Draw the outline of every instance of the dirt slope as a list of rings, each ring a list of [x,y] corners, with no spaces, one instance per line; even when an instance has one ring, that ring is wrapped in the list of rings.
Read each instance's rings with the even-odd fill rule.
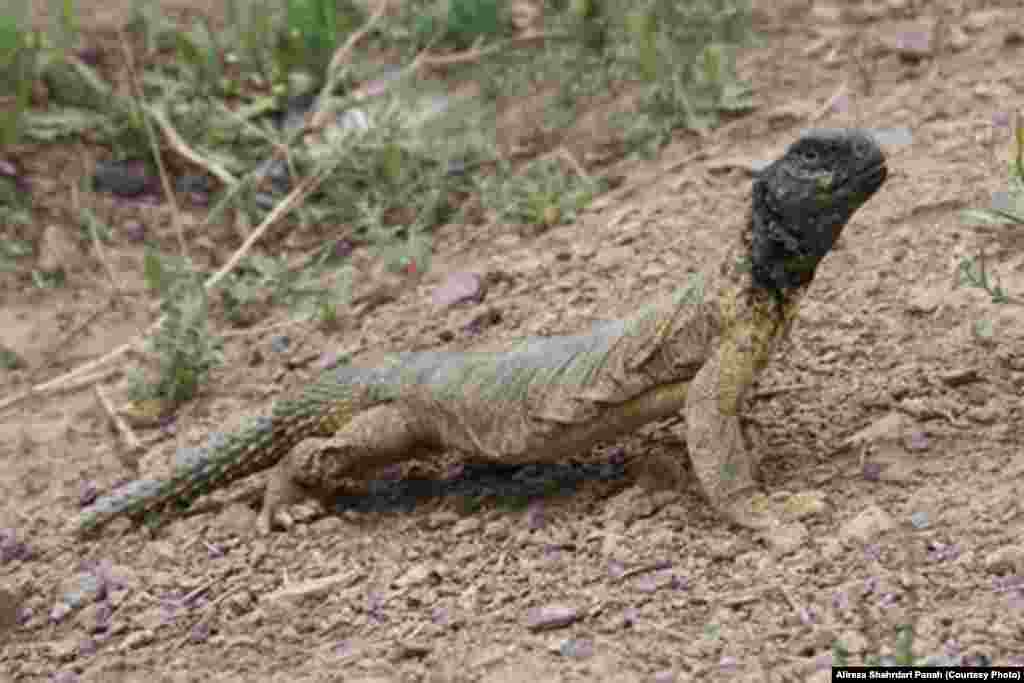
[[[572,332],[598,318],[618,316],[672,287],[681,274],[713,262],[750,192],[746,162],[770,158],[808,125],[906,126],[914,142],[889,149],[891,180],[848,227],[839,249],[825,261],[792,336],[762,380],[750,416],[766,489],[784,500],[819,501],[805,519],[812,537],[788,555],[774,556],[748,534],[728,527],[707,511],[691,482],[670,490],[655,487],[657,458],[680,453],[669,425],[656,426],[592,456],[593,463],[627,462],[624,475],[586,480],[570,495],[536,497],[524,508],[428,496],[411,509],[357,509],[315,518],[291,532],[260,538],[249,532],[255,512],[239,503],[174,523],[152,538],[138,531],[75,544],[63,529],[87,480],[104,488],[133,475],[90,390],[22,404],[0,416],[0,681],[567,681],[824,680],[838,642],[855,662],[895,652],[899,626],[913,625],[915,654],[1024,665],[1024,408],[1024,305],[994,304],[979,289],[955,288],[957,263],[983,246],[1006,291],[1024,296],[1024,262],[1019,231],[982,232],[961,223],[958,210],[984,204],[1005,182],[1010,133],[994,116],[1024,106],[1021,39],[1013,35],[1013,3],[935,3],[952,31],[919,63],[905,62],[890,38],[904,20],[929,16],[903,1],[856,7],[846,13],[765,10],[758,14],[766,44],[743,57],[743,74],[755,84],[758,109],[705,138],[683,135],[655,162],[621,164],[626,181],[574,224],[528,238],[507,225],[445,226],[435,242],[436,268],[419,285],[338,336],[296,332],[285,355],[271,350],[275,333],[231,338],[226,363],[204,395],[181,413],[176,433],[138,463],[141,474],[165,472],[174,449],[235,416],[264,408],[279,388],[303,382],[323,349],[392,350],[494,343],[525,334]],[[105,281],[81,273],[63,290],[5,295],[0,340],[56,375],[127,340],[148,322],[143,301],[109,312],[51,357],[44,352],[102,303]],[[430,293],[448,271],[503,272],[482,304],[445,311],[431,309]],[[463,326],[488,308],[500,310],[501,321],[471,338]],[[28,387],[29,373],[0,371],[5,393]],[[823,107],[845,81],[850,94],[844,106]],[[545,617],[557,627],[534,631],[530,622]],[[126,251],[115,258],[137,265],[137,254]],[[41,181],[49,166],[29,165]]]

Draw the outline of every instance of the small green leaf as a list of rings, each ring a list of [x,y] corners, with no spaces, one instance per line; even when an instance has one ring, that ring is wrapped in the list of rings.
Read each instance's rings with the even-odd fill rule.
[[[202,52],[193,35],[182,31],[177,31],[174,36],[176,48],[177,56],[179,60],[191,68],[196,74],[202,69],[203,63],[203,59]]]
[[[895,656],[897,664],[901,666],[913,666],[914,660],[912,649],[914,635],[912,626],[905,625],[897,628],[896,644],[895,649]]]
[[[1004,225],[1013,221],[1003,214],[997,213],[987,209],[965,209],[960,211],[959,215],[962,221],[970,225]]]
[[[723,464],[720,469],[720,473],[723,481],[730,481],[735,479],[738,473],[737,466],[733,463],[729,462]]]
[[[0,256],[8,258],[20,258],[32,254],[32,246],[28,241],[7,238],[0,241]]]
[[[62,286],[66,280],[66,276],[63,268],[52,272],[45,272],[38,269],[34,269],[31,274],[34,285],[39,289],[52,289]]]
[[[74,0],[50,0],[50,15],[53,19],[51,24],[52,42],[64,50],[71,50],[77,42],[78,30],[77,13]]]
[[[992,321],[988,319],[980,319],[974,322],[973,329],[974,335],[980,340],[985,341],[989,341],[993,339],[995,335],[995,330]]]
[[[657,47],[655,30],[656,23],[652,8],[647,10],[637,10],[630,13],[627,20],[628,26],[637,55],[641,74],[647,82],[653,82],[658,79],[660,72],[660,60]]]
[[[163,263],[159,254],[155,249],[147,246],[144,253],[143,269],[144,280],[151,291],[163,294],[166,287],[166,274]]]
[[[25,367],[25,362],[16,352],[0,344],[0,368],[8,370],[14,370]]]
[[[388,144],[384,149],[382,153],[382,168],[385,176],[389,182],[396,183],[401,180],[402,170],[402,152],[400,147],[395,144]]]
[[[111,226],[101,220],[90,208],[83,206],[80,211],[80,223],[94,242],[109,243],[113,240],[113,231]]]

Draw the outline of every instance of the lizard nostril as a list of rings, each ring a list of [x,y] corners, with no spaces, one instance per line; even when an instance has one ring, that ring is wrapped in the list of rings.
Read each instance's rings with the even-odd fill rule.
[[[873,154],[874,145],[868,140],[861,139],[854,142],[854,154],[859,158],[867,158],[872,156]]]

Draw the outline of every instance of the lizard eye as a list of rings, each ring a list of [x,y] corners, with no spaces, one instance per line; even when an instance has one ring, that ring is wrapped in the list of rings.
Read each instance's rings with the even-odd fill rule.
[[[813,164],[818,162],[820,157],[818,151],[812,148],[806,148],[800,151],[800,156],[802,161]]]

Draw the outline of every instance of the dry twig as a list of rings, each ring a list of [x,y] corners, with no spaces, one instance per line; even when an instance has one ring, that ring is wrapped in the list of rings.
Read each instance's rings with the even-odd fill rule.
[[[352,33],[341,47],[336,50],[328,66],[324,85],[317,99],[317,107],[304,134],[322,129],[329,115],[329,97],[337,83],[341,66],[347,61],[355,47],[369,32],[386,13],[390,5],[389,0],[382,0],[375,11],[368,19],[360,29]]]
[[[157,123],[170,145],[176,152],[189,161],[204,169],[217,178],[223,183],[230,187],[236,186],[239,180],[225,168],[215,161],[202,155],[190,148],[173,126],[163,111],[155,107],[143,105],[146,112]]]
[[[131,453],[138,453],[144,450],[141,443],[129,426],[118,413],[104,390],[99,383],[94,386],[94,391],[102,407],[128,447]]]
[[[509,49],[515,49],[532,46],[550,40],[572,40],[572,36],[565,34],[557,34],[535,31],[531,31],[519,36],[484,47],[476,45],[465,51],[443,55],[432,55],[425,51],[419,54],[409,68],[414,71],[423,68],[438,68],[478,62],[486,58]]]
[[[152,154],[157,164],[164,193],[171,205],[172,211],[172,220],[178,241],[181,254],[187,257],[189,253],[182,226],[181,212],[166,169],[155,132],[148,116],[143,116],[142,119]],[[127,38],[122,29],[119,33],[121,45],[129,75],[129,82],[133,95],[138,107],[144,111],[148,110],[144,103],[142,87],[135,68],[134,59]]]

